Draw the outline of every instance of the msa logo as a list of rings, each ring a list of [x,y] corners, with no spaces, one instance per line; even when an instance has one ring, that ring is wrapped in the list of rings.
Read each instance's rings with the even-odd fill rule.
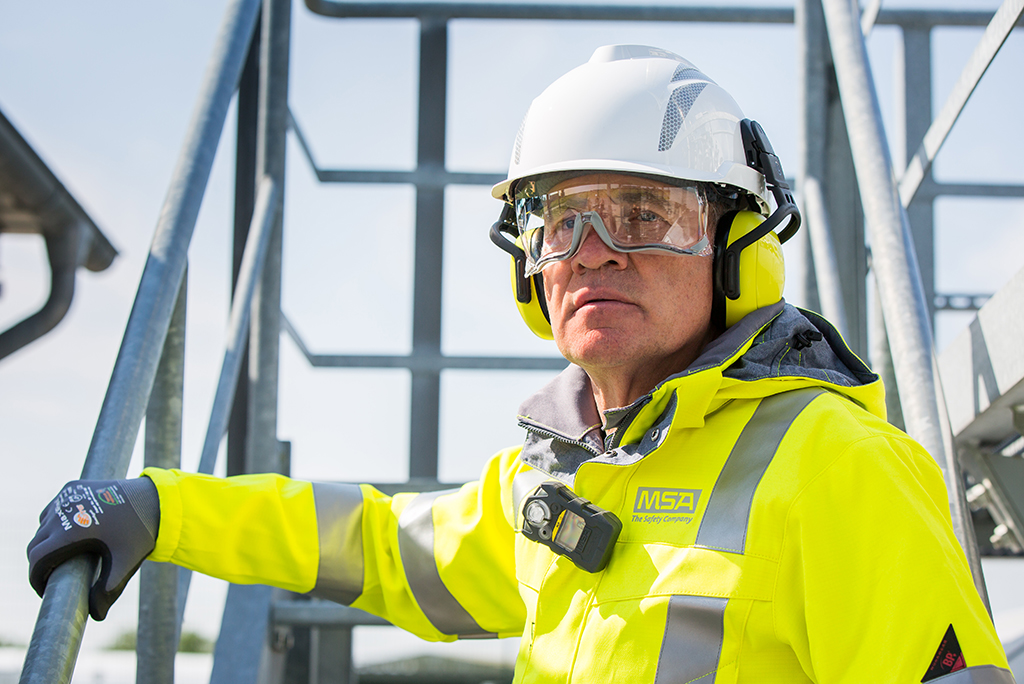
[[[638,491],[634,507],[634,513],[680,513],[691,514],[695,513],[702,490],[657,488],[641,487]]]

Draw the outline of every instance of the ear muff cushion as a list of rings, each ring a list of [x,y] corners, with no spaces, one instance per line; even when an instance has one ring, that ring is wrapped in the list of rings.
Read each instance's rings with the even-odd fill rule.
[[[769,233],[740,252],[738,261],[726,259],[727,247],[762,223],[765,219],[758,213],[747,211],[727,213],[720,221],[716,231],[715,250],[713,320],[722,329],[730,327],[754,310],[773,304],[781,300],[785,281],[784,261],[780,243],[774,232]],[[739,295],[734,299],[726,295],[726,284],[732,276],[731,269],[738,270]]]
[[[540,274],[534,276],[529,279],[530,287],[530,297],[527,303],[520,302],[516,296],[517,266],[515,258],[511,258],[510,274],[513,297],[520,314],[529,329],[540,338],[547,340],[553,340],[553,332],[550,324],[543,293],[543,280]],[[516,244],[521,247],[521,238],[517,238]]]

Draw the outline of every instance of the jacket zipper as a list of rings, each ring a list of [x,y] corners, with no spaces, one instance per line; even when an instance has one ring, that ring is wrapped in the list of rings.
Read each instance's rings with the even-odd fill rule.
[[[651,398],[649,394],[644,400],[633,407],[619,423],[612,437],[611,443],[608,447],[609,452],[620,446],[621,437],[640,411],[650,402]]]
[[[577,446],[586,450],[596,456],[600,456],[602,452],[594,448],[585,442],[568,438],[552,431],[543,429],[527,423],[520,421],[520,426],[529,431],[540,435],[549,437],[568,445],[573,446]]]

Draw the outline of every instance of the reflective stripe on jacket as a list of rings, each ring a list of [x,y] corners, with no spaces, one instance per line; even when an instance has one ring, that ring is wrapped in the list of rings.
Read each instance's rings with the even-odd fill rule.
[[[515,682],[647,682],[664,683],[921,682],[929,672],[943,674],[952,628],[963,667],[933,680],[945,684],[1008,684],[1014,681],[951,527],[941,472],[923,448],[884,422],[880,384],[822,320],[781,306],[757,311],[714,342],[689,370],[668,380],[638,402],[603,418],[613,434],[603,435],[584,373],[572,367],[521,408],[526,444],[491,458],[478,481],[453,491],[388,497],[367,486],[301,483],[268,474],[222,479],[147,469],[161,493],[161,526],[153,559],[168,560],[237,582],[264,582],[353,604],[428,639],[522,635]],[[624,526],[606,570],[588,573],[519,533],[522,500],[543,481],[554,478],[621,519]],[[807,348],[792,336],[813,326],[827,338]]]

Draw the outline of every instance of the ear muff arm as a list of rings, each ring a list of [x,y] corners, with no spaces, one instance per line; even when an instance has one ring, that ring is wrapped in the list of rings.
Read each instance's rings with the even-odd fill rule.
[[[531,301],[531,290],[529,281],[525,275],[526,257],[525,251],[514,242],[518,232],[515,222],[514,208],[510,203],[506,202],[503,207],[500,217],[492,226],[489,233],[492,243],[510,255],[515,260],[516,286],[516,297],[518,301],[525,304]],[[510,235],[512,239],[507,238],[504,234]]]
[[[775,229],[788,217],[788,223],[778,235],[780,243],[784,243],[796,233],[801,224],[801,217],[790,188],[786,180],[781,164],[760,124],[750,119],[740,121],[741,135],[748,165],[765,175],[766,184],[776,200],[777,208],[757,230],[735,242],[734,247],[739,251]]]

